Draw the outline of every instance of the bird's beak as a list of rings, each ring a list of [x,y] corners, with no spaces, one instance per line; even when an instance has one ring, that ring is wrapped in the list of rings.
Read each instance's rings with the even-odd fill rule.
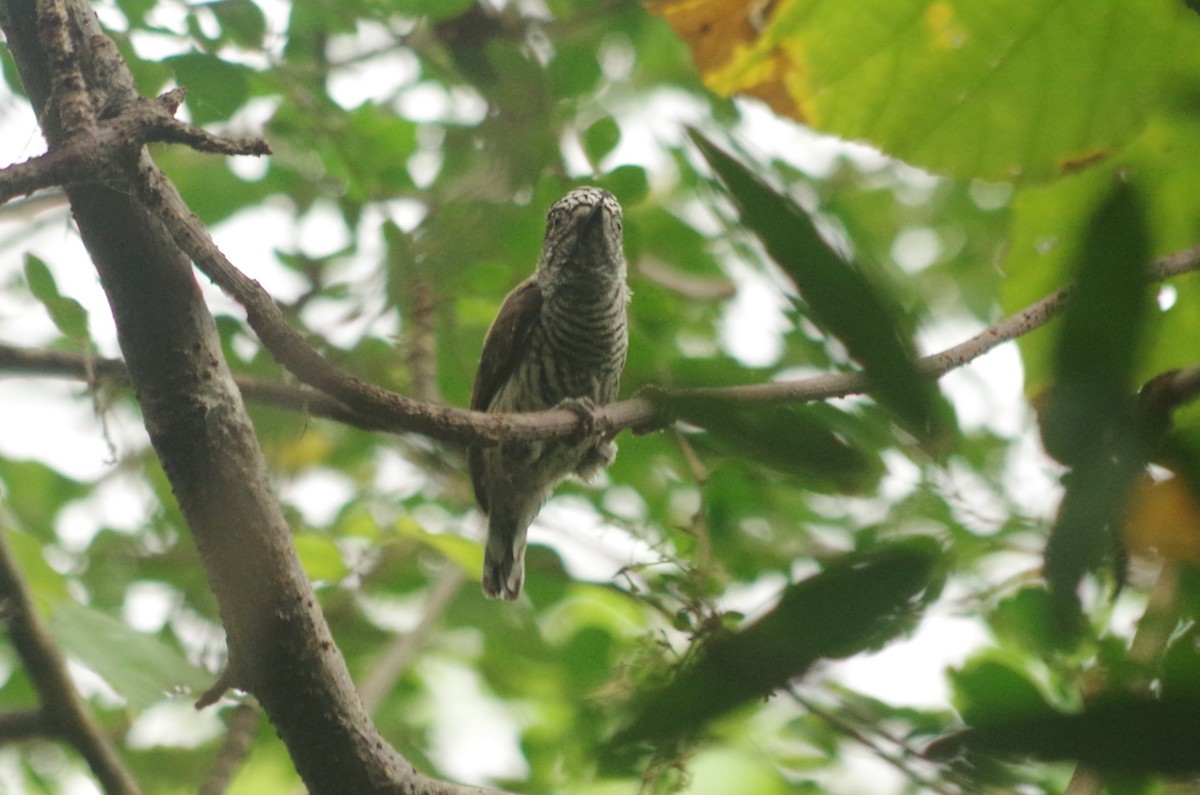
[[[598,202],[592,207],[584,221],[582,228],[585,234],[589,234],[599,229],[603,223],[604,211],[603,202]]]

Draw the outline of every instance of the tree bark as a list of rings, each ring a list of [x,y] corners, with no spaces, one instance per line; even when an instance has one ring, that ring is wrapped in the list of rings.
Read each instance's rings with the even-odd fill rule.
[[[447,793],[484,792],[428,779],[415,771],[379,734],[365,712],[296,555],[289,528],[270,489],[266,465],[237,388],[222,355],[214,322],[204,303],[189,262],[155,212],[135,199],[137,192],[119,184],[72,183],[65,186],[75,220],[114,314],[121,348],[151,440],[195,540],[227,632],[229,666],[221,682],[253,693],[270,717],[308,788],[315,793]],[[52,152],[103,125],[103,119],[139,100],[125,64],[84,0],[0,0],[0,22]],[[131,181],[155,166],[141,147],[115,169]]]

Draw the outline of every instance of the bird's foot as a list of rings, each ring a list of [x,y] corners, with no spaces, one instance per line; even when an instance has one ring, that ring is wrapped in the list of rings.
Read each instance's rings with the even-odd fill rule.
[[[596,406],[590,398],[567,398],[559,402],[554,408],[569,411],[579,416],[580,422],[574,434],[570,437],[573,442],[579,443],[598,435],[597,420],[595,414]]]

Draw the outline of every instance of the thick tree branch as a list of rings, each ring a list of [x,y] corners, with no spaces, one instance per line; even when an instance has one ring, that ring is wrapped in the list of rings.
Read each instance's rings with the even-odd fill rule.
[[[219,337],[190,265],[154,212],[138,201],[124,185],[69,183],[66,190],[82,239],[94,263],[117,324],[118,338],[151,440],[197,546],[227,634],[230,662],[224,679],[252,693],[267,712],[310,793],[459,795],[487,790],[444,783],[422,775],[388,745],[365,712],[295,552],[290,531],[272,491],[263,455],[221,351]],[[51,0],[65,9],[86,87],[103,120],[138,103],[132,78],[113,42],[103,35],[93,11],[83,0]],[[35,0],[0,0],[0,21],[18,71],[40,119],[52,153],[71,143],[54,114],[51,68],[37,31]],[[126,160],[130,179],[153,180],[160,190],[174,193],[143,150]]]
[[[140,790],[82,700],[68,674],[64,658],[35,609],[4,535],[0,533],[0,610],[8,636],[38,694],[41,705],[39,716],[45,732],[68,741],[84,758],[107,795],[137,795]],[[9,728],[23,722],[27,730],[35,725],[31,715],[22,722],[10,715]]]

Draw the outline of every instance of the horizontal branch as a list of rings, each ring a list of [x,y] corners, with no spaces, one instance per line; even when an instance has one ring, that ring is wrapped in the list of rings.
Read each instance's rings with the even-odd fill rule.
[[[410,400],[340,373],[297,335],[288,345],[303,345],[305,360],[318,359],[323,369],[335,370],[338,378],[353,381],[366,410],[355,410],[326,393],[313,389],[238,376],[236,380],[244,396],[258,403],[317,416],[367,430],[395,432],[412,431],[451,441],[482,443],[553,438],[574,432],[580,419],[573,412],[556,410],[518,414],[483,414]],[[1065,308],[1071,292],[1069,286],[994,324],[962,343],[920,359],[916,365],[921,373],[934,379],[970,362],[1003,343],[1015,339],[1049,322]],[[830,374],[751,385],[664,391],[664,398],[705,397],[748,403],[803,403],[863,393],[870,384],[860,372]],[[0,376],[3,372],[86,378],[88,364],[80,354],[22,348],[0,344]],[[652,427],[668,420],[649,398],[634,398],[597,408],[597,429],[611,434],[622,429]],[[1200,269],[1200,246],[1155,259],[1148,269],[1148,280],[1155,282]],[[96,376],[127,380],[123,362],[110,359],[92,359],[91,366]],[[373,400],[378,395],[383,408]]]
[[[43,710],[36,708],[0,712],[0,744],[4,744],[27,741],[33,739],[45,739],[54,738],[58,736]]]
[[[25,375],[59,377],[82,381],[90,377],[129,386],[129,376],[125,363],[118,359],[88,357],[83,354],[54,350],[36,349],[0,344],[0,377],[7,375]],[[372,418],[353,411],[327,395],[310,388],[285,384],[242,376],[234,376],[243,397],[256,403],[333,420],[343,424],[367,430],[386,430]]]

